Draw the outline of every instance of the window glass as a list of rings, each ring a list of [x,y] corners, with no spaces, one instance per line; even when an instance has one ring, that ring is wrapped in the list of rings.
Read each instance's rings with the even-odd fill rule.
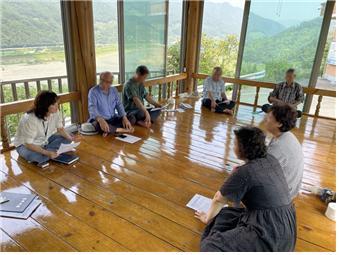
[[[125,66],[126,80],[134,73],[137,66],[142,65],[146,65],[150,71],[150,77],[165,76],[165,35],[166,1],[162,0],[136,1],[134,0],[124,0],[124,20]]]

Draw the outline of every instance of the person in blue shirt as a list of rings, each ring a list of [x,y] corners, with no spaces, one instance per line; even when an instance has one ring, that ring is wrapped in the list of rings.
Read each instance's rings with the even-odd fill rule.
[[[136,120],[135,120],[134,116],[127,116],[122,103],[120,97],[116,88],[111,86],[114,78],[111,72],[107,71],[100,74],[100,83],[89,90],[88,98],[89,122],[93,124],[97,131],[105,136],[109,134],[122,133],[131,133],[135,131],[132,125],[134,125]]]

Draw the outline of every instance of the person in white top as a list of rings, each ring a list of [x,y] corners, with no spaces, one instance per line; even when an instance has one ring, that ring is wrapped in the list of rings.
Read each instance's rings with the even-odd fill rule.
[[[291,198],[295,198],[298,194],[301,186],[304,167],[304,160],[302,147],[298,140],[290,130],[295,127],[297,116],[297,110],[290,105],[277,103],[271,107],[265,119],[265,126],[268,132],[272,133],[273,137],[268,147],[268,153],[278,159],[284,173],[288,186]]]
[[[66,132],[63,126],[61,117],[58,108],[58,97],[54,92],[46,91],[42,91],[36,96],[33,108],[24,114],[21,119],[14,140],[14,144],[19,155],[28,161],[36,163],[40,166],[46,165],[49,159],[58,157],[56,152],[60,146],[61,143],[68,143],[79,140],[79,137],[74,137]]]
[[[211,77],[205,78],[203,85],[203,96],[202,105],[209,109],[213,112],[220,113],[224,113],[232,115],[233,113],[232,109],[234,108],[236,102],[228,100],[225,91],[225,83],[222,78],[222,69],[219,67],[214,67]]]

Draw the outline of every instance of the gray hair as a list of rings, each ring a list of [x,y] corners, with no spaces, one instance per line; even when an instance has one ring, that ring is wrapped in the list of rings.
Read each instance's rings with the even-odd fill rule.
[[[114,78],[114,74],[113,76],[112,72],[108,71],[103,71],[105,72],[101,72],[99,77],[100,79],[100,84],[104,78],[105,77],[109,76],[109,74],[112,78],[113,80]]]

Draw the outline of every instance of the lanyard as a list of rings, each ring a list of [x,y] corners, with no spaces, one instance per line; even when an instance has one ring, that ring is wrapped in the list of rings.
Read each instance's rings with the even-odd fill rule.
[[[48,130],[49,126],[47,122],[47,127],[46,129],[44,121],[42,121],[43,127],[45,133],[45,137],[47,137]]]

